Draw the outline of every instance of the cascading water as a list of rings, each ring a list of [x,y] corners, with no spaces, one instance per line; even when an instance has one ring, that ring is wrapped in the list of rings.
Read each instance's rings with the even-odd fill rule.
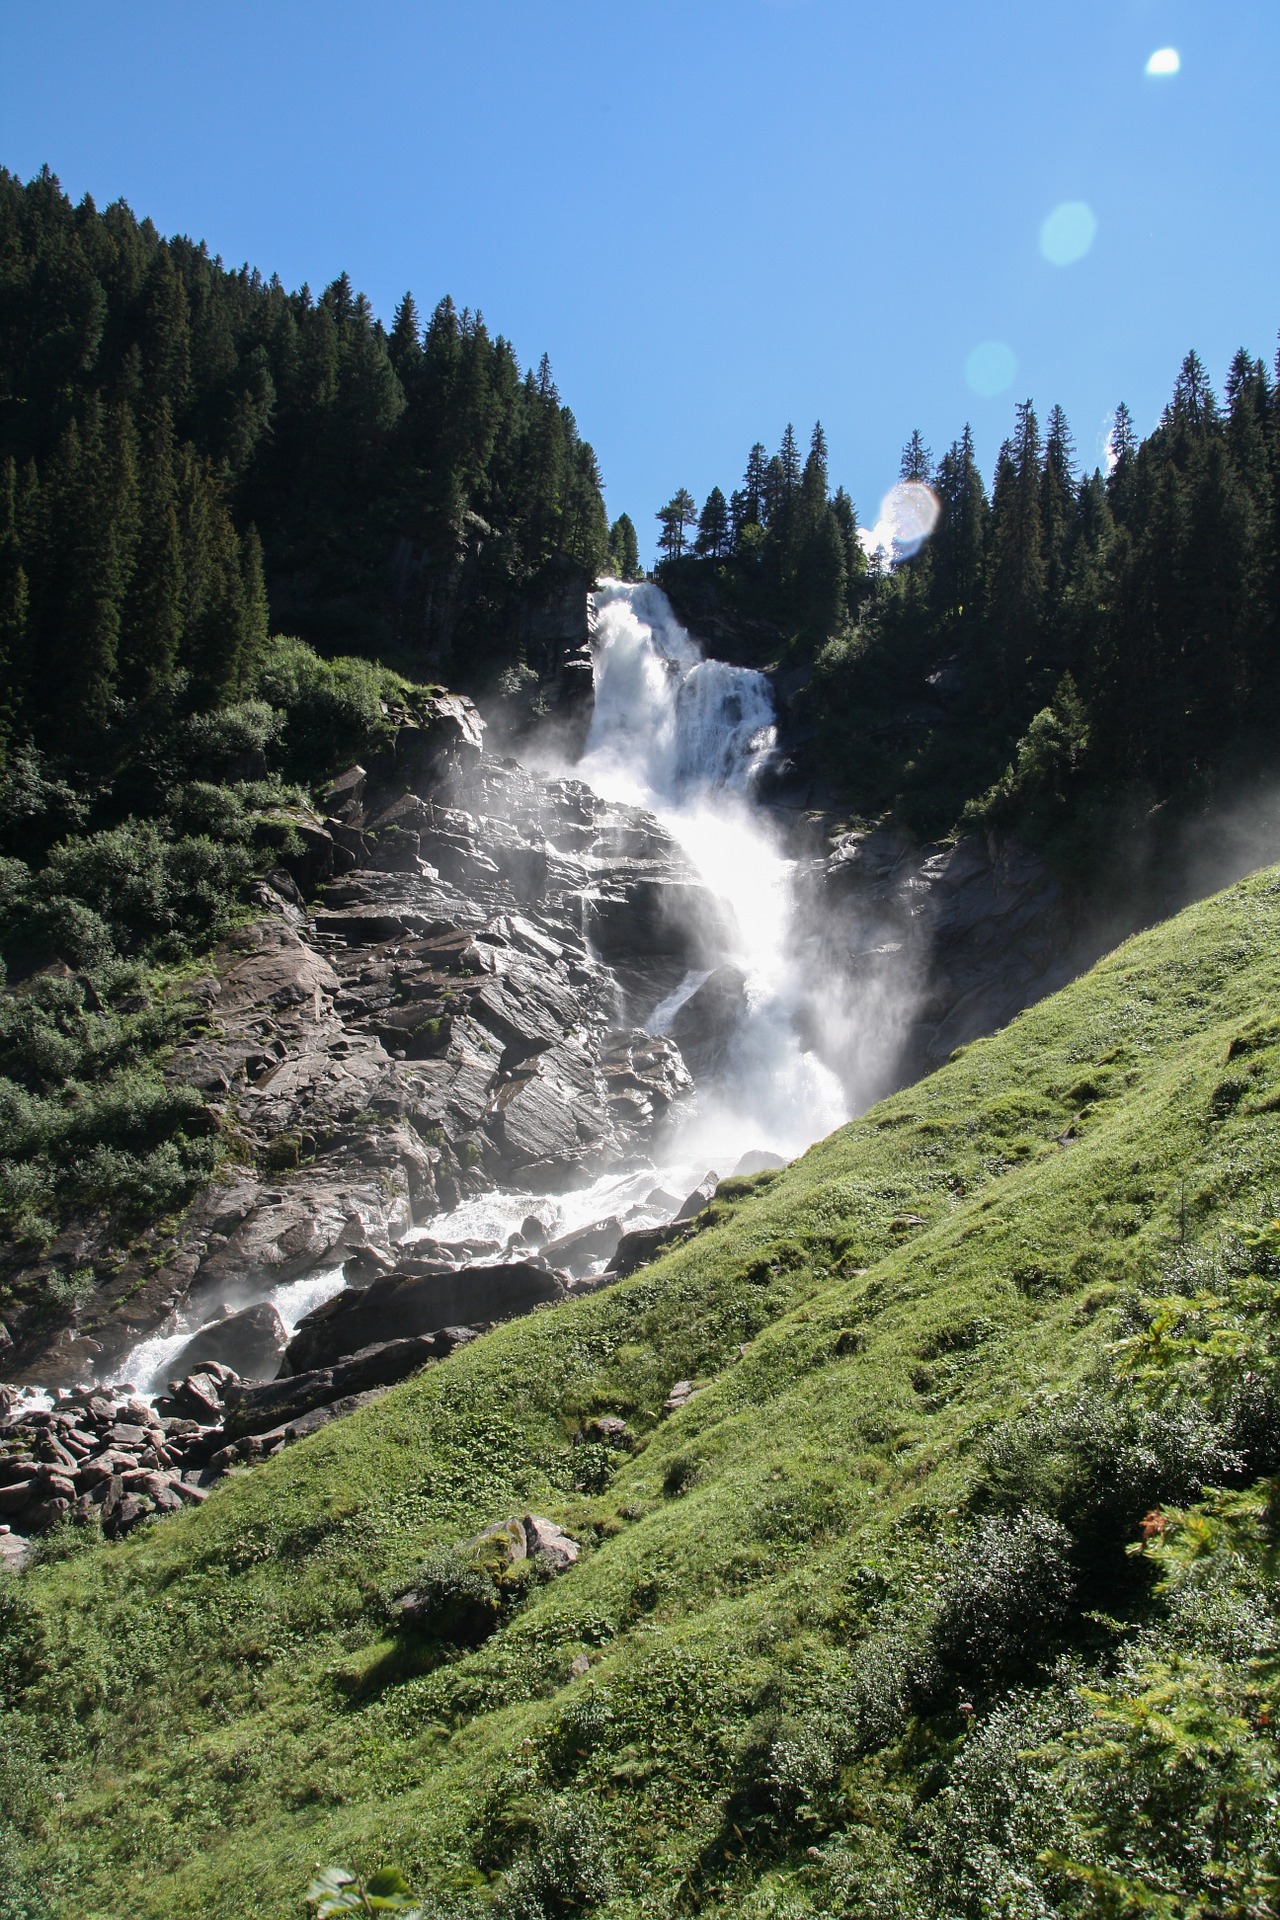
[[[805,1047],[800,1030],[813,1027],[819,993],[804,960],[806,948],[794,898],[794,863],[752,792],[753,777],[775,744],[773,703],[768,680],[759,673],[708,658],[679,624],[664,593],[653,585],[606,582],[598,597],[594,716],[582,758],[568,771],[607,798],[651,811],[677,842],[710,891],[732,907],[739,935],[731,958],[746,975],[746,1009],[717,1072],[699,1086],[698,1112],[662,1150],[661,1165],[605,1172],[594,1183],[557,1194],[493,1191],[469,1199],[406,1236],[450,1242],[481,1240],[499,1249],[533,1214],[548,1241],[614,1215],[628,1227],[656,1225],[708,1170],[729,1175],[744,1152],[758,1148],[789,1158],[848,1118],[849,1101],[836,1074]],[[167,1333],[153,1335],[124,1356],[109,1376],[154,1391],[166,1381],[170,1362],[199,1326],[193,1317],[181,1317]],[[345,1284],[338,1267],[255,1293],[275,1306],[287,1328]],[[707,976],[698,970],[648,1011],[649,1031],[662,1033]]]
[[[802,1045],[797,1017],[812,1000],[812,983],[806,978],[794,894],[794,865],[752,793],[752,778],[775,743],[773,702],[768,680],[760,673],[707,658],[676,619],[666,595],[655,585],[607,582],[599,594],[595,660],[595,708],[586,748],[574,773],[604,796],[651,810],[682,848],[709,888],[733,907],[739,931],[737,959],[747,973],[747,1008],[716,1086],[703,1092],[699,1117],[680,1139],[681,1157],[733,1162],[742,1150],[760,1146],[790,1157],[849,1117],[846,1096],[835,1074]],[[650,1029],[661,1032],[703,976],[695,974],[649,1015]]]

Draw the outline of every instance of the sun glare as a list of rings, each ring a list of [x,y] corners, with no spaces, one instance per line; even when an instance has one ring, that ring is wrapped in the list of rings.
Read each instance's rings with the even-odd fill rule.
[[[1153,51],[1146,64],[1145,71],[1147,75],[1155,77],[1169,77],[1179,73],[1181,64],[1180,56],[1177,50],[1171,46]]]

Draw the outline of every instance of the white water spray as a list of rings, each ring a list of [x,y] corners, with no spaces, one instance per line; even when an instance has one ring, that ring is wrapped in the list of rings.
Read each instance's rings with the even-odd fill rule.
[[[733,906],[741,938],[735,958],[746,972],[748,1009],[716,1087],[702,1096],[700,1116],[679,1141],[680,1158],[703,1158],[728,1172],[743,1150],[762,1147],[790,1157],[849,1118],[847,1101],[837,1076],[801,1043],[797,1017],[812,1000],[812,981],[806,980],[794,893],[794,862],[782,850],[778,834],[752,797],[752,778],[775,743],[773,700],[768,680],[757,672],[709,659],[677,621],[665,594],[653,585],[607,582],[599,594],[595,660],[595,710],[584,753],[574,773],[606,798],[645,807],[673,835],[712,892]],[[662,1031],[703,976],[693,975],[649,1016],[650,1029]]]

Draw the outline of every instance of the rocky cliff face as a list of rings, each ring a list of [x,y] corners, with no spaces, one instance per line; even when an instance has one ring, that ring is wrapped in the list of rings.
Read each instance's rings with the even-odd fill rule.
[[[196,985],[188,1033],[168,1069],[206,1094],[238,1148],[225,1173],[188,1212],[162,1259],[132,1261],[52,1343],[35,1328],[15,1327],[8,1376],[58,1386],[101,1376],[141,1337],[180,1311],[197,1319],[202,1304],[244,1305],[285,1280],[346,1263],[365,1280],[391,1266],[393,1249],[411,1226],[487,1187],[562,1188],[644,1152],[694,1097],[693,1081],[675,1040],[646,1034],[640,1021],[692,967],[714,965],[733,929],[675,844],[650,815],[604,802],[577,781],[541,779],[482,752],[482,723],[469,701],[441,697],[424,725],[400,730],[394,765],[375,779],[354,768],[330,789],[331,814],[306,832],[304,849],[256,891],[257,918],[220,949],[214,973]],[[317,905],[305,903],[295,877],[321,883]]]
[[[968,835],[952,843],[916,846],[898,829],[883,827],[871,831],[842,833],[807,866],[802,881],[830,963],[852,977],[867,1004],[902,1007],[903,1023],[894,1081],[903,1085],[944,1063],[955,1048],[1002,1026],[1024,1007],[1067,983],[1101,954],[1110,938],[1081,920],[1077,905],[1040,857],[1019,843]]]

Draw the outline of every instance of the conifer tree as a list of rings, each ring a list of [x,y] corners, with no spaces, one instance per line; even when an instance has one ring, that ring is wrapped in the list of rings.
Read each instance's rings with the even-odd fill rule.
[[[688,531],[697,525],[697,511],[695,501],[687,489],[681,488],[656,515],[661,528],[658,545],[665,559],[674,560],[682,557],[687,543],[686,536]]]
[[[614,576],[624,581],[635,581],[641,577],[637,531],[629,516],[623,511],[614,522],[610,531],[609,550],[609,566]]]
[[[742,508],[741,518],[735,522],[737,528],[748,524],[763,525],[766,469],[768,464],[765,446],[757,441],[752,447],[749,455],[741,492]]]
[[[125,602],[121,646],[121,669],[126,686],[149,693],[172,677],[181,644],[184,621],[185,587],[181,534],[179,524],[172,417],[167,397],[162,397],[156,409],[155,423],[143,453],[140,493],[140,529],[137,557]]]
[[[933,467],[932,456],[918,429],[914,429],[902,452],[899,469],[899,479],[904,482],[911,482],[928,484],[932,479]]]
[[[708,496],[698,520],[696,547],[698,554],[718,561],[728,553],[730,544],[730,527],[728,506],[721,488],[714,486]]]
[[[971,427],[966,423],[961,439],[953,444],[941,461],[936,478],[940,507],[939,521],[932,538],[932,588],[935,610],[945,618],[975,620],[980,600],[989,509],[985,489],[975,455]]]

